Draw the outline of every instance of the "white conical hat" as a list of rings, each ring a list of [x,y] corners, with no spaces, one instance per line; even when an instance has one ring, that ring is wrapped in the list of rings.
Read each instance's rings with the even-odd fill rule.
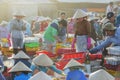
[[[5,26],[9,23],[6,21],[2,21],[0,24],[0,25]]]
[[[49,66],[53,65],[53,61],[45,54],[40,54],[40,55],[34,58],[33,61],[34,64],[44,66]]]
[[[95,20],[99,20],[99,17],[91,16],[93,17],[89,17],[88,20],[89,21]]]
[[[78,9],[75,13],[73,17],[73,19],[77,18],[81,18],[87,16],[87,13],[84,11],[80,9]]]
[[[22,71],[26,71],[31,72],[32,70],[25,65],[25,64],[20,61],[16,64],[16,65],[11,68],[9,72],[15,72]]]
[[[52,80],[52,78],[45,73],[41,71],[39,72],[30,78],[29,80]]]
[[[20,51],[12,58],[15,59],[29,59],[31,58],[22,51]]]
[[[107,72],[105,70],[101,69],[99,70],[98,70],[90,74],[89,79],[90,80],[115,80],[115,78]]]
[[[83,65],[77,61],[73,59],[71,59],[66,65],[64,68],[65,69],[71,67],[77,66],[84,67],[84,65]]]
[[[47,19],[43,16],[40,16],[37,21],[37,22],[41,22],[46,20]]]
[[[13,16],[21,16],[25,17],[27,15],[23,14],[25,13],[21,11],[17,11],[13,13]]]

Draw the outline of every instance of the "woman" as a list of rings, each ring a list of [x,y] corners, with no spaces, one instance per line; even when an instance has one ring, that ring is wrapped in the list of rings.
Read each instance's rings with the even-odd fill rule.
[[[60,22],[59,20],[57,24],[57,22],[52,22],[46,29],[43,36],[44,40],[45,50],[49,51],[50,52],[54,53],[55,51],[56,42],[59,41],[57,42],[61,42],[61,40],[58,36],[59,30],[59,28],[64,26],[65,24],[65,20],[60,20]],[[46,49],[46,48],[47,48],[48,49]]]
[[[10,24],[10,28],[11,40],[14,53],[14,54],[18,54],[17,53],[19,49],[22,50],[23,50],[24,42],[23,41],[24,37],[24,33],[26,29],[26,24],[23,19],[25,16],[23,12],[17,12],[13,14],[14,16],[15,17],[11,20],[9,26]]]
[[[32,71],[32,70],[25,65],[25,64],[20,61],[21,62],[18,62],[15,66],[11,68],[9,72],[12,73],[16,74],[14,75],[16,76],[12,79],[15,80],[29,80],[30,76],[27,74]]]
[[[73,59],[71,59],[64,68],[64,70],[68,68],[71,70],[67,73],[67,75],[66,80],[87,80],[84,74],[80,69],[81,67],[81,70],[84,66],[75,60]]]
[[[36,57],[33,59],[33,64],[32,62],[31,68],[33,72],[32,75],[36,74],[37,72],[42,71],[46,73],[50,70],[51,70],[59,74],[63,75],[63,72],[61,70],[57,69],[55,65],[53,65],[53,61],[45,54],[40,54],[40,55]]]
[[[75,27],[75,31],[76,45],[76,52],[85,52],[87,49],[87,37],[90,37],[91,31],[91,24],[87,21],[86,17],[87,15],[83,10],[79,9],[78,9],[75,14],[74,13],[73,19],[76,19],[74,26]]]

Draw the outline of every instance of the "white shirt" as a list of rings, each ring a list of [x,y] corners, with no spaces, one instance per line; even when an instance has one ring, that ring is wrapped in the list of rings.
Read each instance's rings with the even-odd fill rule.
[[[109,5],[108,5],[106,9],[106,14],[109,12],[113,12],[114,14],[114,7]]]

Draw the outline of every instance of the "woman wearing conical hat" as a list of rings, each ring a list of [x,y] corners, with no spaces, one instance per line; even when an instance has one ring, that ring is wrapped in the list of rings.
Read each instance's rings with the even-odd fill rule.
[[[24,40],[23,40],[25,35],[24,34],[24,33],[26,29],[26,22],[22,19],[26,16],[25,15],[23,12],[19,11],[18,11],[13,14],[14,18],[11,20],[9,24],[10,30],[11,41],[13,49],[14,54],[18,54],[16,53],[20,50],[23,50],[24,44]]]
[[[32,75],[36,74],[37,72],[42,71],[46,73],[50,70],[51,70],[59,74],[64,75],[62,71],[58,69],[57,69],[55,65],[53,65],[53,61],[45,54],[40,54],[40,55],[36,57],[33,59],[33,64],[32,62],[31,68],[33,72]]]
[[[66,65],[64,68],[64,71],[66,69],[70,69],[70,70],[67,74],[66,80],[87,80],[84,74],[80,69],[83,69],[84,67],[85,66],[79,63],[79,62],[73,59],[71,59]]]
[[[30,58],[26,53],[25,54],[22,50],[18,52],[13,58],[15,62],[15,64],[20,61],[24,63],[26,66],[30,68],[31,64],[29,60],[30,60]]]
[[[85,52],[87,49],[87,37],[90,37],[91,31],[91,25],[89,21],[87,21],[86,17],[87,19],[87,15],[86,12],[80,9],[78,9],[75,13],[73,17],[74,20],[75,18],[75,25],[74,23],[75,31],[76,45],[76,52]]]
[[[30,76],[27,74],[33,71],[25,65],[25,64],[20,61],[21,62],[19,62],[13,67],[9,70],[10,73],[14,73],[15,75],[12,80],[29,80]]]
[[[39,72],[31,77],[29,80],[53,80],[51,77],[44,72],[42,71]]]
[[[101,70],[98,70],[90,74],[89,79],[90,80],[115,80],[115,78],[106,71],[103,69],[99,69]]]

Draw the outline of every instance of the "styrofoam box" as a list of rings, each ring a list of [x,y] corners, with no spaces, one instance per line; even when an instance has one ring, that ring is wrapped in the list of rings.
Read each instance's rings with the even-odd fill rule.
[[[108,47],[107,49],[109,54],[116,55],[120,55],[120,46],[114,46],[112,47]]]

